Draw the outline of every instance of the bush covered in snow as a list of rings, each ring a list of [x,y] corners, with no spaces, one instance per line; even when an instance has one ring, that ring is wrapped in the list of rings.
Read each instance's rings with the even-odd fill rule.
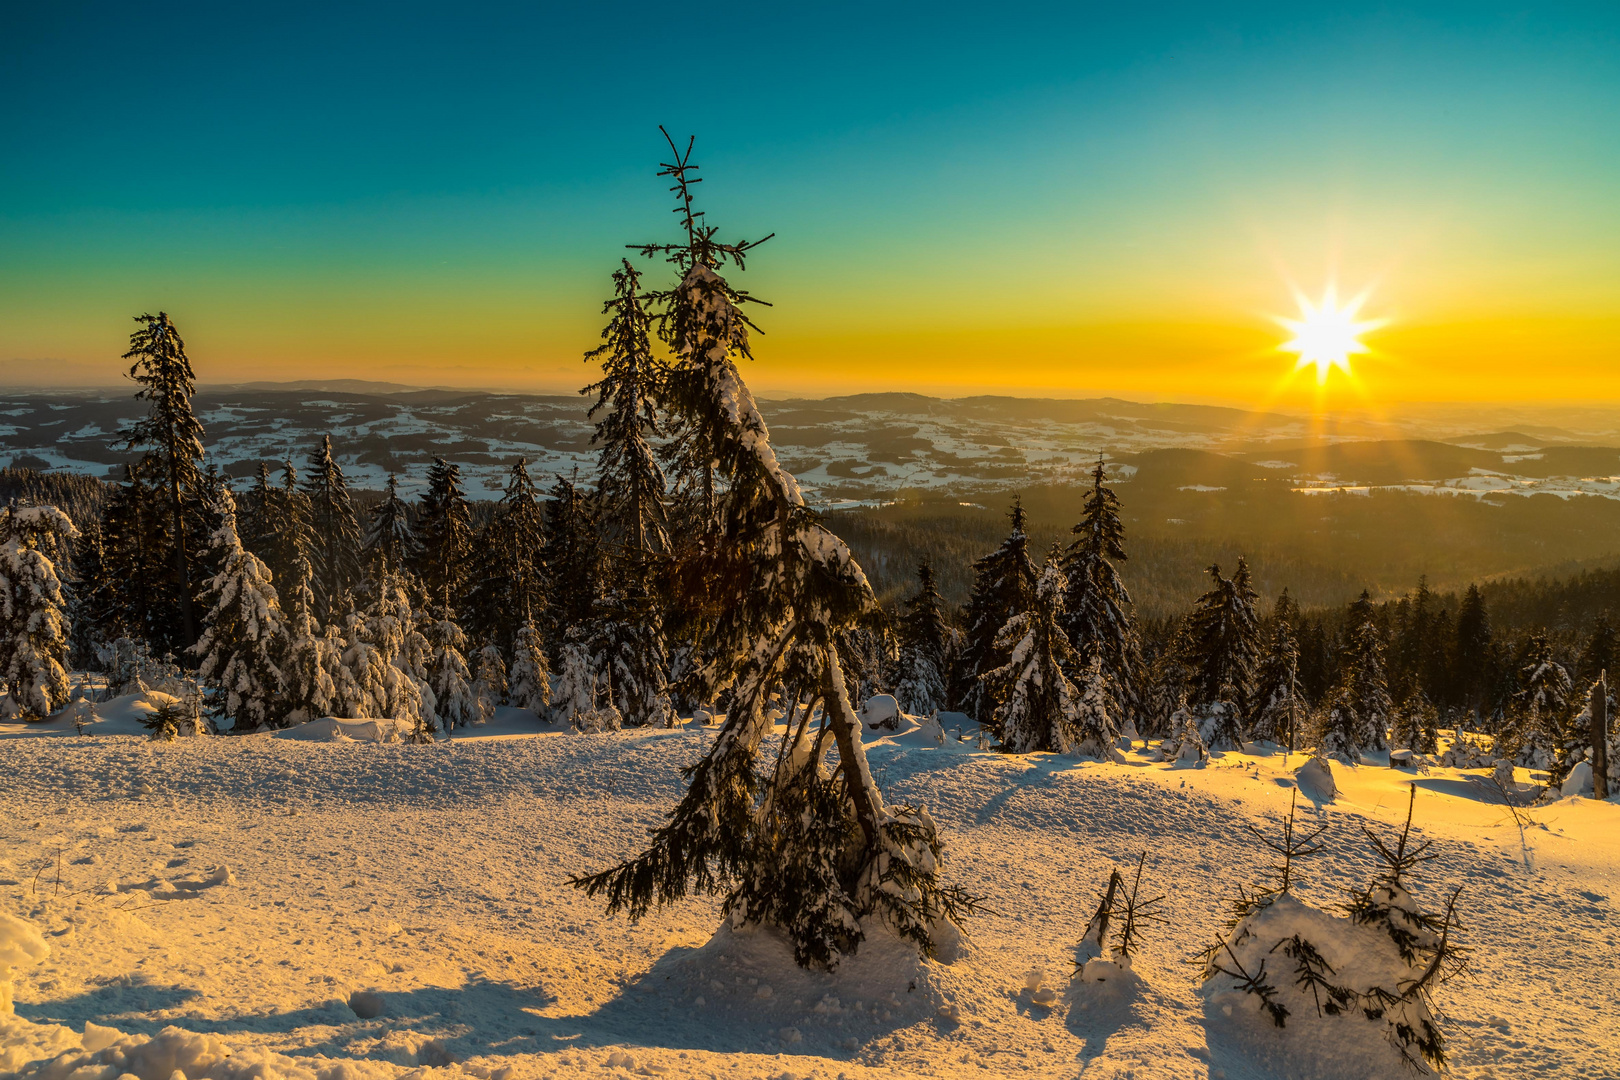
[[[1266,1024],[1289,1032],[1276,1038],[1334,1056],[1381,1055],[1393,1050],[1392,1058],[1422,1072],[1437,1071],[1445,1064],[1445,1039],[1431,998],[1435,989],[1461,966],[1461,952],[1451,936],[1456,926],[1454,892],[1440,912],[1427,911],[1408,890],[1413,869],[1428,859],[1429,842],[1411,843],[1411,802],[1405,827],[1393,845],[1363,827],[1382,868],[1371,883],[1351,892],[1340,916],[1312,907],[1295,895],[1295,862],[1321,853],[1322,826],[1299,836],[1292,809],[1279,839],[1260,838],[1278,858],[1269,884],[1238,896],[1228,931],[1206,953],[1206,996],[1211,1006],[1230,1017],[1240,1009],[1261,1020],[1245,1037],[1261,1043]]]

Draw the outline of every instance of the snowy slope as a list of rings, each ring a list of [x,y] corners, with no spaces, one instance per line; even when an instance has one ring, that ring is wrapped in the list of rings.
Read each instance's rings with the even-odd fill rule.
[[[1242,1077],[1320,1075],[1258,1065],[1240,1048],[1235,1020],[1207,1010],[1190,960],[1213,936],[1236,882],[1257,877],[1264,857],[1242,824],[1275,820],[1292,797],[1297,754],[1218,755],[1207,769],[1174,769],[1134,754],[1124,767],[1046,756],[1012,758],[911,735],[877,741],[870,760],[888,799],[925,801],[946,833],[949,876],[988,900],[955,964],[920,963],[876,937],[837,976],[800,972],[770,934],[719,932],[716,900],[689,900],[631,926],[565,886],[565,876],[630,854],[680,791],[680,767],[696,759],[711,732],[700,728],[605,735],[524,734],[525,717],[506,715],[496,737],[425,746],[247,737],[157,743],[116,735],[0,739],[0,911],[33,920],[52,949],[46,961],[17,971],[18,1020],[4,1021],[0,1072],[62,1053],[50,1076],[98,1054],[105,1076],[227,1075],[393,1077],[420,1066],[447,1066],[446,1076],[863,1076]],[[1613,1077],[1620,998],[1611,969],[1620,941],[1620,806],[1570,800],[1528,811],[1525,833],[1476,774],[1439,770],[1419,778],[1418,821],[1440,853],[1418,885],[1426,900],[1459,883],[1475,976],[1441,990],[1459,1077]],[[1029,972],[1061,991],[1100,884],[1145,849],[1150,883],[1167,894],[1168,926],[1150,931],[1135,992],[1069,1006],[1036,1004]],[[1305,868],[1304,899],[1325,907],[1373,872],[1360,823],[1394,827],[1405,805],[1404,774],[1372,766],[1338,770],[1340,798],[1310,812],[1328,824],[1329,852]],[[1355,1058],[1333,1076],[1392,1076],[1374,1059]]]

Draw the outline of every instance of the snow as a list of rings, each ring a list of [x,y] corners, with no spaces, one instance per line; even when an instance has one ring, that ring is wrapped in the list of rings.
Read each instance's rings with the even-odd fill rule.
[[[607,916],[565,880],[636,852],[684,788],[680,769],[699,757],[718,729],[696,726],[579,736],[506,708],[469,738],[424,745],[264,734],[158,743],[118,731],[138,706],[131,695],[101,705],[88,738],[63,722],[49,737],[19,738],[50,725],[0,726],[0,911],[35,926],[50,954],[15,971],[18,1017],[0,1020],[0,1073],[34,1076],[347,1080],[559,1077],[947,1077],[1254,1078],[1319,1075],[1268,1022],[1249,1031],[1208,996],[1187,960],[1214,937],[1238,883],[1259,879],[1268,858],[1243,825],[1269,830],[1287,810],[1304,757],[1261,746],[1211,754],[1204,769],[1176,769],[1132,751],[1125,766],[1047,754],[1001,755],[902,715],[897,732],[867,732],[866,752],[887,804],[926,803],[946,842],[944,877],[987,899],[954,963],[933,963],[877,932],[833,974],[801,971],[773,932],[724,928],[715,898],[688,898],[635,924]],[[1477,974],[1440,989],[1457,1077],[1612,1077],[1620,996],[1609,971],[1620,940],[1620,805],[1572,797],[1509,811],[1481,769],[1389,770],[1376,752],[1360,767],[1334,764],[1335,800],[1298,811],[1326,829],[1327,851],[1306,866],[1299,898],[1323,912],[1373,873],[1361,824],[1389,833],[1404,817],[1408,782],[1417,782],[1416,833],[1436,844],[1417,881],[1427,901],[1462,885],[1463,936]],[[1060,998],[1102,881],[1147,850],[1143,889],[1163,894],[1167,925],[1150,927],[1127,976],[1086,983]],[[1338,1075],[1400,1076],[1350,1055]]]

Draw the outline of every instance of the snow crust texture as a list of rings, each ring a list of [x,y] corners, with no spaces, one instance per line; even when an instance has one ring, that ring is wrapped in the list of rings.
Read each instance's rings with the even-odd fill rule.
[[[0,739],[0,910],[50,944],[15,960],[16,1016],[0,1018],[0,1075],[67,1079],[386,1080],[396,1077],[945,1077],[1230,1078],[1391,1076],[1375,1044],[1302,1049],[1253,1010],[1252,999],[1201,990],[1191,958],[1220,933],[1228,896],[1260,875],[1266,859],[1242,825],[1271,828],[1288,807],[1301,757],[1213,751],[1204,769],[1179,769],[1132,752],[1123,765],[1041,754],[1017,757],[985,752],[902,718],[899,730],[867,732],[870,763],[889,799],[925,803],[949,843],[950,872],[995,913],[974,920],[953,964],[920,961],[911,947],[877,931],[832,975],[801,970],[776,934],[723,927],[716,900],[691,899],[628,925],[566,885],[566,876],[632,854],[682,790],[681,769],[703,753],[714,728],[575,734],[510,734],[430,745],[253,737],[156,743],[124,734]],[[1430,901],[1462,884],[1465,933],[1476,975],[1441,989],[1455,1076],[1612,1078],[1619,1048],[1620,991],[1611,976],[1620,938],[1620,805],[1563,798],[1512,815],[1480,775],[1439,768],[1418,776],[1417,833],[1436,842],[1416,886]],[[1301,901],[1326,911],[1376,871],[1358,827],[1397,828],[1413,772],[1335,765],[1336,798],[1299,811],[1326,825],[1327,851],[1302,869]],[[1130,967],[1069,979],[1100,885],[1146,850],[1145,881],[1164,894],[1167,925],[1151,929]]]

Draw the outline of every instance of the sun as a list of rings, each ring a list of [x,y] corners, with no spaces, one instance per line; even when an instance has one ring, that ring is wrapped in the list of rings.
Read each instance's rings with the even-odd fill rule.
[[[1299,358],[1294,370],[1315,366],[1318,386],[1325,383],[1331,370],[1337,368],[1347,376],[1352,374],[1349,358],[1353,355],[1367,353],[1370,349],[1359,340],[1359,336],[1383,325],[1385,320],[1358,321],[1356,317],[1365,299],[1365,293],[1340,306],[1334,285],[1328,285],[1320,302],[1314,304],[1302,294],[1295,294],[1302,316],[1297,319],[1278,318],[1278,322],[1294,334],[1293,339],[1279,346],[1279,350],[1297,353]]]

